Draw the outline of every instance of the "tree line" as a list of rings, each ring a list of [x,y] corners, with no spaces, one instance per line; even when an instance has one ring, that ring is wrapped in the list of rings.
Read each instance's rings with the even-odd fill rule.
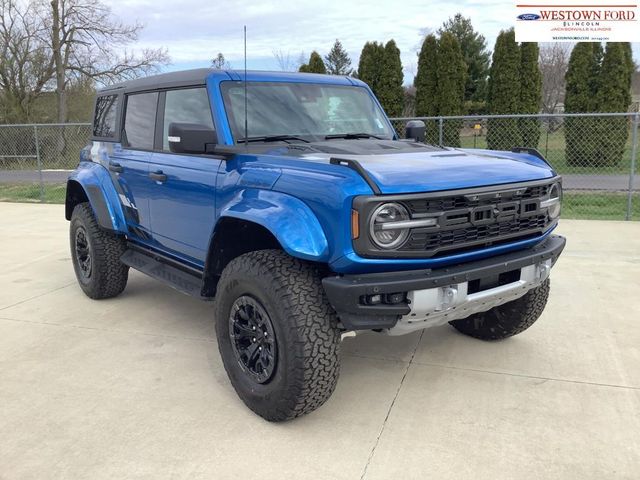
[[[457,116],[471,114],[520,114],[556,111],[564,103],[566,112],[624,112],[629,108],[631,78],[636,69],[628,43],[609,43],[604,50],[599,43],[578,43],[571,51],[557,44],[540,49],[536,43],[517,44],[513,29],[499,32],[492,54],[488,49],[485,37],[475,30],[469,18],[457,13],[435,32],[424,36],[417,54],[417,70],[412,86],[405,87],[401,52],[394,40],[365,42],[355,69],[340,40],[336,40],[327,54],[322,56],[316,51],[295,63],[288,54],[274,53],[282,70],[296,69],[302,72],[354,76],[368,83],[389,116]],[[95,83],[109,83],[155,72],[170,60],[164,49],[145,50],[136,54],[127,53],[125,47],[135,42],[142,28],[140,24],[127,24],[114,17],[103,0],[0,0],[0,122],[87,120],[90,114]],[[574,120],[566,122],[567,155],[569,163],[613,164],[620,160],[628,134],[625,121],[622,117],[614,122]],[[507,149],[517,146],[537,147],[540,136],[540,125],[536,119],[500,119],[487,122],[487,142],[491,149]],[[442,134],[443,144],[458,146],[461,122],[446,121]],[[427,139],[435,144],[441,140],[435,122],[428,122]],[[210,63],[213,68],[231,68],[220,52]]]
[[[631,82],[635,67],[632,57],[632,51],[629,43],[609,42],[604,50],[600,43],[578,43],[571,52],[566,77],[565,110],[572,113],[626,112],[631,102]],[[574,166],[613,166],[619,164],[625,150],[629,132],[627,117],[610,118],[588,117],[586,118],[568,118],[565,127],[567,163]]]
[[[351,61],[338,40],[324,59],[315,50],[298,71],[350,75],[361,79],[371,87],[389,116],[396,117],[401,115],[425,117],[488,114],[494,115],[554,113],[564,104],[564,111],[571,113],[627,112],[631,103],[631,84],[635,70],[630,43],[607,43],[604,49],[600,43],[579,43],[571,50],[560,44],[549,45],[541,52],[537,43],[516,43],[514,29],[501,31],[496,40],[492,55],[488,53],[485,37],[474,30],[470,19],[457,14],[443,24],[437,32],[425,36],[418,54],[418,67],[412,88],[403,88],[403,69],[398,48],[393,39],[385,43],[374,41],[366,42],[361,52],[357,70],[350,70]],[[628,137],[628,117],[614,118],[571,118],[566,120],[565,131],[568,163],[572,165],[595,166],[616,165],[622,157]],[[487,120],[486,138],[489,149],[508,150],[516,146],[537,148],[540,140],[540,121],[536,118],[503,118]],[[427,122],[427,142],[459,147],[461,121],[446,120],[441,133],[435,121]],[[411,98],[407,90],[414,90],[413,111],[407,115],[406,108]]]
[[[126,50],[127,46],[135,42],[142,28],[141,24],[127,24],[115,17],[108,6],[100,0],[0,0],[0,118],[3,123],[41,120],[64,122],[70,120],[70,107],[72,120],[86,119],[91,108],[94,82],[109,83],[154,72],[170,61],[165,49],[146,49],[136,53]],[[78,105],[78,95],[82,99]]]

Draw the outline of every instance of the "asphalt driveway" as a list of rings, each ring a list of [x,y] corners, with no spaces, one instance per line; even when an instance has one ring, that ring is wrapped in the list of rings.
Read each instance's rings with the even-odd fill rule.
[[[447,326],[396,339],[369,333],[343,341],[343,369],[336,393],[319,411],[286,424],[270,424],[248,411],[236,396],[223,370],[214,338],[211,303],[198,302],[134,272],[126,291],[116,299],[91,302],[76,285],[68,252],[67,228],[62,205],[0,204],[1,227],[0,270],[0,479],[262,479],[591,479],[640,479],[640,222],[564,221],[559,230],[568,237],[568,246],[552,274],[552,292],[549,305],[539,322],[520,336],[493,344],[464,337]]]
[[[37,170],[0,170],[0,184],[19,184],[38,183],[41,181],[45,184],[66,184],[68,178],[72,170],[44,170],[41,172]]]

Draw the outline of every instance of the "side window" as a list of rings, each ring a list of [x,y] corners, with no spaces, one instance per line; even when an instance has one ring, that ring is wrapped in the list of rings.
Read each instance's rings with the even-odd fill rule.
[[[104,95],[97,98],[94,115],[93,126],[93,136],[103,138],[114,138],[116,135],[116,121],[117,105],[118,95]]]
[[[151,93],[135,94],[127,96],[124,130],[126,135],[127,146],[136,148],[153,150],[154,142],[154,132],[156,120],[156,116],[158,93],[155,92]]]
[[[189,89],[172,90],[166,92],[164,119],[163,142],[163,151],[170,151],[168,140],[168,132],[170,123],[192,123],[214,128],[213,124],[211,111],[207,93],[205,88],[193,88]]]

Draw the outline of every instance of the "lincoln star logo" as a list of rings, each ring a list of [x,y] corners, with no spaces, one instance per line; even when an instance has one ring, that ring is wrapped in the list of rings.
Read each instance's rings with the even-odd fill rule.
[[[524,14],[518,15],[517,19],[521,20],[528,21],[538,20],[541,18],[540,15],[532,13],[526,13]]]

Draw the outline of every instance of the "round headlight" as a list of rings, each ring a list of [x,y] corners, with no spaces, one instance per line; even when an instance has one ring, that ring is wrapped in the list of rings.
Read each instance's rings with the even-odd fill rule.
[[[405,207],[397,203],[387,203],[381,205],[376,209],[371,217],[370,224],[370,235],[373,242],[379,247],[385,249],[392,249],[398,247],[407,239],[409,232],[409,228],[393,228],[392,223],[397,222],[406,221],[410,219],[409,213]]]
[[[554,219],[560,216],[561,211],[562,191],[561,187],[559,183],[554,183],[551,187],[549,191],[549,199],[547,200],[548,206],[548,213],[550,218]]]

